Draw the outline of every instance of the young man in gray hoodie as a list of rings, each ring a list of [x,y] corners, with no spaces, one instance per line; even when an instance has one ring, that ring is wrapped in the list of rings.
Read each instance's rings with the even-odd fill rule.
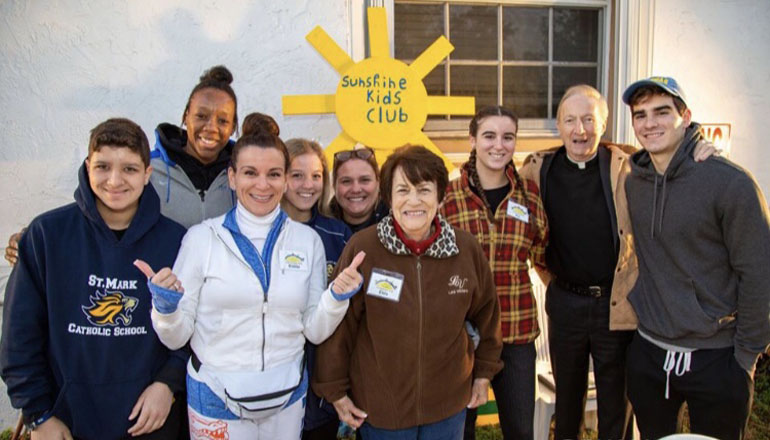
[[[628,350],[627,367],[628,392],[643,438],[658,438],[675,432],[678,412],[683,402],[688,402],[691,431],[727,440],[742,438],[751,405],[755,364],[759,354],[765,351],[770,340],[770,278],[766,275],[770,262],[770,223],[766,200],[752,176],[745,170],[724,158],[716,157],[695,166],[691,151],[702,136],[699,125],[693,122],[682,89],[673,78],[653,77],[633,83],[623,94],[624,101],[630,106],[635,134],[645,149],[631,156],[631,173],[625,184],[639,266],[639,278],[628,297],[639,319],[637,332]]]

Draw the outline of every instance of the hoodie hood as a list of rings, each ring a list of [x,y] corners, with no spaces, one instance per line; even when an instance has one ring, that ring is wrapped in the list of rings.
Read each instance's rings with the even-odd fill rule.
[[[151,153],[152,158],[161,157],[168,165],[173,166],[178,162],[182,166],[186,162],[191,162],[195,164],[199,167],[226,167],[229,163],[234,142],[230,140],[213,163],[205,165],[201,163],[196,159],[188,154],[185,149],[188,139],[186,130],[170,123],[162,123],[157,126],[155,133],[156,142]]]
[[[187,142],[187,133],[185,129],[169,123],[162,123],[157,126],[155,133],[156,140],[155,147],[156,150],[161,149],[166,153],[175,156],[182,154],[184,154],[184,148]]]
[[[645,180],[654,182],[652,205],[651,237],[655,237],[656,231],[662,231],[666,199],[666,187],[667,181],[675,179],[685,174],[690,166],[694,165],[693,152],[698,142],[703,139],[700,125],[693,122],[686,128],[683,140],[662,176],[658,173],[653,164],[649,152],[642,150],[638,151],[631,156],[630,162],[632,173]]]
[[[221,173],[229,166],[234,142],[230,140],[214,162],[207,164],[202,163],[185,151],[187,140],[187,131],[177,126],[167,123],[160,123],[156,129],[155,134],[156,142],[150,159],[160,159],[165,167],[165,175],[167,176],[165,202],[169,204],[171,196],[171,173],[170,169],[178,165],[192,185],[200,194],[204,194]]]
[[[136,242],[150,230],[158,221],[160,217],[160,200],[152,185],[146,184],[139,200],[139,206],[126,232],[119,242],[115,235],[106,224],[96,206],[96,198],[91,188],[85,163],[80,166],[78,174],[79,185],[74,194],[75,201],[83,214],[100,234],[110,243],[116,243],[120,245],[130,245]]]

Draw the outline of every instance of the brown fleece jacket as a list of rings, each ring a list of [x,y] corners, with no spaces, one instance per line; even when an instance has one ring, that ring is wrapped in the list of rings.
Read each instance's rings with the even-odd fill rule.
[[[401,429],[435,422],[460,412],[470,402],[472,379],[491,378],[503,367],[500,358],[502,346],[499,306],[490,269],[479,244],[471,234],[453,228],[441,218],[442,233],[422,256],[414,256],[395,235],[389,215],[379,223],[354,235],[345,248],[332,277],[348,265],[359,251],[366,251],[366,257],[359,269],[364,278],[361,291],[352,298],[345,318],[332,336],[319,347],[312,385],[314,391],[332,403],[348,394],[355,405],[368,413],[367,422],[378,428]],[[375,269],[398,273],[405,277],[398,302],[368,294],[371,280],[379,285]],[[466,319],[478,328],[481,340],[476,350],[465,328]]]

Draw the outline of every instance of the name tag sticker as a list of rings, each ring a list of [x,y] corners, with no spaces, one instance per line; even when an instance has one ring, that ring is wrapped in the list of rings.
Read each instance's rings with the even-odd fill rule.
[[[306,253],[302,251],[286,250],[280,250],[279,255],[281,268],[282,270],[297,271],[305,271],[309,270],[309,262]]]
[[[367,295],[371,295],[392,301],[398,302],[404,281],[404,275],[399,273],[388,271],[383,269],[373,268],[367,289]]]
[[[529,223],[529,215],[527,207],[515,202],[512,200],[508,200],[507,211],[507,215],[521,221],[525,223]]]

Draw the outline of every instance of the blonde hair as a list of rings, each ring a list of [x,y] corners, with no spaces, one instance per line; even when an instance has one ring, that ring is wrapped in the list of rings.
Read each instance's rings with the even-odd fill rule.
[[[323,183],[321,195],[316,204],[317,209],[323,216],[332,216],[328,206],[328,202],[330,195],[330,181],[328,164],[322,147],[318,142],[302,138],[292,138],[285,142],[289,155],[290,164],[295,158],[305,154],[315,154],[319,159],[322,165]]]
[[[594,98],[598,103],[600,116],[606,125],[609,114],[608,104],[604,96],[602,96],[600,92],[592,86],[584,84],[578,84],[567,89],[560,101],[557,109],[557,113],[556,117],[557,123],[560,121],[563,104],[570,97],[577,95],[582,95],[590,98]]]

